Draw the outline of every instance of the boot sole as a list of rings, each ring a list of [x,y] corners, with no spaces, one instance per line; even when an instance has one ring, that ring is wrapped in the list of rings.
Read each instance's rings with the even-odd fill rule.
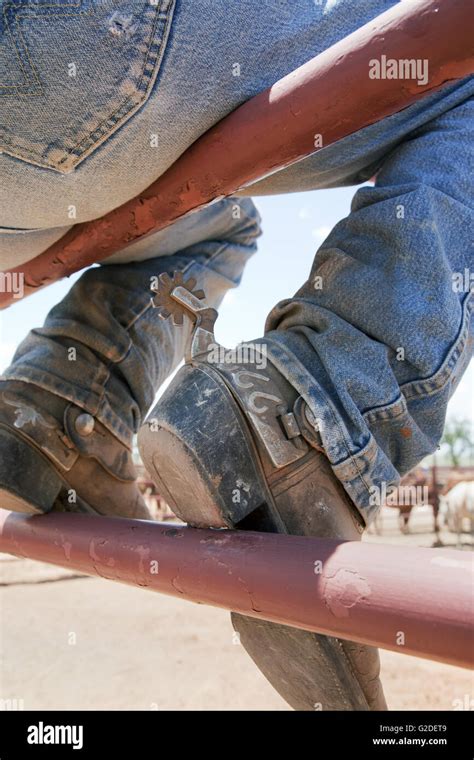
[[[241,527],[248,515],[260,512],[268,524],[268,528],[278,532],[286,532],[275,506],[264,476],[259,456],[245,420],[230,391],[219,375],[211,370],[185,365],[171,387],[160,399],[157,416],[150,418],[140,430],[138,441],[141,456],[161,495],[179,517],[191,525],[198,527]],[[216,445],[221,452],[232,451],[232,467],[216,470]],[[207,403],[212,404],[213,412],[209,417],[203,415],[197,427],[193,410]]]

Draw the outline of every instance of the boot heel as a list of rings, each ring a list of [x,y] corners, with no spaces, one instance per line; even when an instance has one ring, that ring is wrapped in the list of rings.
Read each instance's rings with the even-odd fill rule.
[[[0,507],[14,511],[35,514],[41,514],[50,511],[63,485],[59,475],[47,459],[36,449],[17,435],[6,428],[0,427]]]
[[[179,371],[171,387],[165,392],[141,429],[138,440],[141,456],[160,493],[176,515],[191,525],[202,527],[233,527],[267,501],[268,496],[263,479],[258,472],[259,459],[246,424],[234,399],[219,375],[211,370],[186,365]]]

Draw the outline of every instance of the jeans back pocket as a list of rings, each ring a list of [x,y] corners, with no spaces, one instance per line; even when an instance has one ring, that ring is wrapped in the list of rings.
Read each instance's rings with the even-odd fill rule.
[[[0,150],[20,160],[63,173],[69,173],[136,113],[147,100],[156,81],[164,54],[176,0],[13,0],[0,3]]]

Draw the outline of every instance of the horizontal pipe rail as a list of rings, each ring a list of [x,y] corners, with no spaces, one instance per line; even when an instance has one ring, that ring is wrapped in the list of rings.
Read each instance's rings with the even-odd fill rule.
[[[0,551],[65,567],[87,574],[234,611],[258,618],[464,667],[473,667],[473,563],[470,554],[452,550],[396,547],[387,545],[226,530],[206,530],[134,520],[66,514],[31,517],[0,510]]]
[[[76,225],[51,247],[28,263],[8,271],[24,276],[25,295],[108,257],[140,239],[168,226],[178,218],[217,199],[231,194],[278,170],[287,166],[348,135],[401,110],[427,94],[474,71],[474,5],[467,0],[414,0],[398,4],[280,80],[275,85],[243,104],[202,136],[159,178],[138,196],[97,220]],[[372,60],[428,60],[428,80],[376,78],[368,76]],[[1,292],[0,310],[18,299],[18,293]]]

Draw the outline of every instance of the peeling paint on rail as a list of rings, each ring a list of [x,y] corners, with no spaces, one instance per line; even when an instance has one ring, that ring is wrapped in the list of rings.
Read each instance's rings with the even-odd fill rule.
[[[201,603],[223,608],[258,618],[464,667],[473,667],[473,595],[474,568],[472,558],[452,550],[403,547],[275,534],[224,530],[206,530],[125,519],[59,513],[33,517],[0,510],[0,551],[65,567],[72,570]],[[322,571],[315,573],[315,563]],[[400,631],[405,642],[400,644]]]

